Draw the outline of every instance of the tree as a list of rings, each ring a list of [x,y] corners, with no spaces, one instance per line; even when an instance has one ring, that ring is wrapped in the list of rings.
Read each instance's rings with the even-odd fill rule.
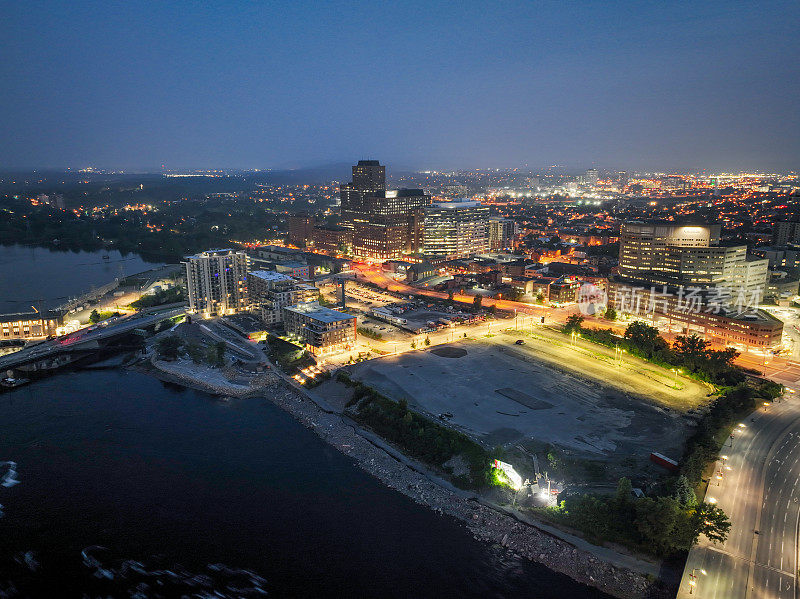
[[[203,360],[204,353],[202,347],[198,343],[192,342],[186,343],[184,349],[192,361],[196,364],[200,364]]]
[[[622,507],[631,501],[632,497],[632,486],[631,481],[627,478],[624,477],[619,479],[615,497],[615,502],[618,507]]]
[[[206,354],[206,359],[209,364],[214,367],[220,367],[224,366],[224,359],[226,348],[225,342],[219,341],[208,347]]]
[[[630,345],[643,353],[645,357],[650,358],[658,351],[669,348],[666,342],[660,335],[657,328],[649,325],[641,321],[636,321],[628,325],[624,334],[624,338],[629,341]]]
[[[604,316],[604,318],[611,321],[616,320],[617,316],[617,314],[616,310],[612,307],[607,307]]]
[[[482,296],[480,295],[476,295],[473,300],[473,305],[476,309],[480,309],[482,304]]]
[[[674,353],[684,365],[694,372],[707,360],[707,352],[710,342],[707,341],[694,334],[688,336],[682,335],[677,336],[672,347]]]
[[[100,321],[101,319],[100,315],[96,309],[95,310],[94,308],[90,314],[89,319],[91,323],[96,323]]]
[[[723,542],[727,539],[731,524],[726,514],[719,508],[713,505],[703,502],[698,505],[694,512],[694,521],[696,533],[694,542],[701,533],[714,543]]]
[[[584,320],[584,317],[578,314],[573,314],[568,317],[565,324],[564,328],[564,332],[568,334],[574,332],[578,332],[581,330],[581,326]]]
[[[417,346],[416,341],[417,340],[413,340],[410,347],[412,348],[410,349],[416,349]]]
[[[647,497],[638,499],[636,503],[636,516],[635,525],[644,543],[657,547],[663,552],[667,552],[675,546],[675,540],[673,535],[680,513],[680,507],[674,498],[661,496],[655,499]]]
[[[695,493],[685,475],[679,475],[677,478],[673,495],[676,499],[678,501],[685,506],[692,506],[696,505],[697,501]]]
[[[452,302],[454,298],[454,293],[452,289],[448,291],[448,301],[450,301]]]
[[[182,344],[181,338],[174,334],[162,338],[158,340],[156,344],[156,348],[160,357],[170,360],[173,360],[177,358]]]
[[[427,335],[424,341],[425,345],[428,346],[431,344],[431,340],[430,339]]]

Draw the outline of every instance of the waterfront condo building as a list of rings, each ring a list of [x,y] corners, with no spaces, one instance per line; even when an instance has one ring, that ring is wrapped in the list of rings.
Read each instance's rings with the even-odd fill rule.
[[[246,252],[230,249],[213,249],[186,258],[184,264],[186,269],[189,300],[189,311],[205,318],[238,313],[249,309],[248,279],[248,265]]]
[[[248,277],[248,287],[250,295],[250,303],[252,311],[259,315],[266,325],[273,326],[283,322],[283,308],[295,304],[311,301],[317,298],[319,294],[319,290],[311,285],[303,283],[285,273],[263,270],[251,271]]]
[[[424,230],[424,254],[440,256],[448,260],[469,257],[489,250],[489,207],[473,201],[435,202],[425,209]]]
[[[307,302],[283,308],[283,319],[286,332],[304,346],[310,353],[319,356],[340,352],[354,348],[356,340],[356,317],[349,314],[323,307],[316,302]]]
[[[418,252],[422,246],[424,210],[430,203],[430,196],[418,189],[386,190],[385,167],[373,160],[361,160],[352,170],[352,182],[340,186],[342,224],[353,231],[352,254],[357,257],[380,261],[399,258],[404,255]]]

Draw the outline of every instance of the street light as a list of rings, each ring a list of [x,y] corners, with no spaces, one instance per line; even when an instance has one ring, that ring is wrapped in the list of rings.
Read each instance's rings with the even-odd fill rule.
[[[690,579],[689,583],[690,589],[690,594],[692,594],[694,589],[696,587],[698,576],[694,573],[699,570],[700,574],[707,575],[707,573],[704,569],[700,568],[693,568],[690,574]]]

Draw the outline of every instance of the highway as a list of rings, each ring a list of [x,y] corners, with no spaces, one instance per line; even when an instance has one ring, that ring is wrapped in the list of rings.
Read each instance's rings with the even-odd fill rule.
[[[795,599],[797,591],[798,547],[798,524],[800,512],[800,400],[787,393],[787,399],[760,409],[737,428],[734,439],[726,444],[721,457],[716,464],[715,476],[708,488],[705,501],[714,502],[729,515],[732,525],[726,543],[714,545],[704,538],[690,551],[677,596],[723,599]]]
[[[728,541],[715,546],[704,538],[690,551],[677,597],[697,597],[721,599],[800,599],[797,577],[798,569],[798,530],[800,523],[800,394],[787,393],[784,400],[759,409],[744,422],[723,450],[726,459],[720,459],[705,499],[717,503],[729,516],[732,524]],[[739,365],[757,370],[794,391],[800,391],[800,343],[789,355],[777,356],[745,352],[736,360]],[[374,266],[357,265],[358,278],[395,292],[447,299],[447,293],[413,287],[388,277]],[[484,298],[482,304],[525,313],[546,316],[548,324],[564,323],[568,315],[576,312],[576,308],[555,308]],[[587,317],[587,323],[624,332],[625,323],[595,322]],[[474,296],[456,296],[455,301],[471,303]],[[671,341],[674,335],[662,332],[663,336]]]
[[[125,333],[135,329],[148,326],[166,318],[175,317],[185,312],[185,307],[180,307],[157,313],[140,313],[134,316],[122,317],[113,323],[106,326],[97,325],[90,327],[25,348],[19,351],[0,357],[0,371],[16,367],[21,364],[36,360],[54,356],[70,348],[80,346],[90,342],[99,341]]]

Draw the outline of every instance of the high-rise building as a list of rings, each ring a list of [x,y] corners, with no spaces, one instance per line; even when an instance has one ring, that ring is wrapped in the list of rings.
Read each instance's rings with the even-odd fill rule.
[[[313,218],[304,212],[300,214],[292,215],[287,216],[288,230],[288,243],[300,248],[305,247],[312,237],[313,223]]]
[[[315,300],[319,294],[319,290],[312,286],[301,282],[287,274],[275,271],[257,270],[250,273],[248,278],[251,309],[268,325],[274,325],[282,322],[283,314],[283,308],[295,304]]]
[[[673,222],[627,222],[622,224],[620,236],[619,275],[628,279],[645,281],[652,284],[728,288],[732,295],[743,289],[763,294],[767,281],[768,259],[748,259],[746,245],[724,246],[719,245],[721,224],[677,224]]]
[[[774,223],[772,235],[772,245],[776,247],[784,247],[790,244],[800,244],[800,222],[779,221]]]
[[[353,231],[352,254],[358,257],[378,260],[397,259],[406,254],[418,252],[422,245],[424,209],[430,202],[430,196],[418,189],[386,190],[385,167],[372,160],[361,160],[353,169],[353,181],[340,186],[342,224]]]
[[[216,249],[206,251],[186,258],[184,264],[186,269],[189,300],[189,311],[200,315],[205,318],[212,316],[220,316],[245,311],[249,308],[248,283],[248,265],[246,252],[229,249]]]
[[[424,229],[424,254],[442,256],[448,259],[462,258],[487,251],[489,247],[489,208],[474,201],[460,201],[456,202],[435,202],[425,210]]]
[[[746,246],[719,246],[720,226],[715,224],[662,222],[636,222],[622,223],[620,238],[620,256],[618,276],[610,278],[608,288],[609,302],[618,312],[665,323],[672,330],[678,326],[683,333],[696,333],[712,341],[740,346],[762,348],[779,346],[782,339],[783,323],[757,308],[766,292],[769,259],[749,259]]]
[[[585,178],[586,183],[592,185],[596,185],[599,180],[599,171],[595,168],[591,168],[586,171]]]
[[[515,245],[519,229],[518,224],[515,220],[501,217],[489,217],[489,246],[492,251],[513,249]]]

